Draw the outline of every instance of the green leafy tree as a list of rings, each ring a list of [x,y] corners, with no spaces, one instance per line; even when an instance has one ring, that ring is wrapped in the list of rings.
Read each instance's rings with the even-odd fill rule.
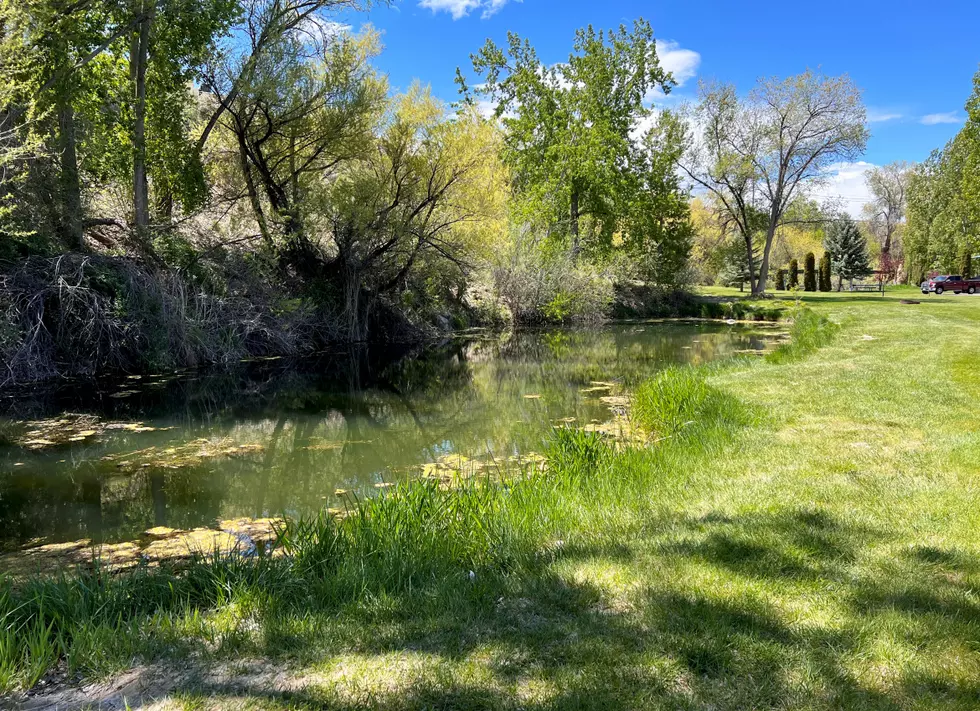
[[[791,289],[799,287],[799,265],[797,259],[792,259],[789,264],[788,273],[788,288]]]
[[[694,183],[711,193],[744,239],[750,270],[753,295],[761,295],[766,291],[772,246],[776,233],[786,222],[787,211],[804,186],[826,179],[826,167],[842,160],[851,160],[863,152],[868,136],[860,92],[847,76],[827,77],[808,71],[790,78],[761,80],[747,98],[740,98],[731,85],[701,84],[698,104],[690,110],[690,119],[700,130],[691,132],[688,148],[680,167]]]
[[[325,254],[316,258],[330,282],[341,288],[348,338],[356,342],[367,338],[371,313],[381,300],[398,302],[409,295],[424,297],[434,281],[446,286],[458,282],[457,271],[467,269],[486,247],[484,231],[471,229],[472,224],[500,211],[494,200],[500,194],[499,133],[473,110],[451,121],[445,118],[442,106],[420,87],[414,86],[407,94],[394,100],[385,115],[370,149],[342,164],[331,178],[309,183],[307,199],[308,225],[325,225],[331,242]]]
[[[940,150],[935,151],[928,159],[911,171],[907,194],[907,221],[904,233],[905,248],[910,276],[932,271],[952,272],[959,269],[962,255],[966,252],[975,253],[980,244],[980,70],[974,77],[973,93],[967,103],[968,120],[963,129]]]
[[[635,156],[634,172],[626,178],[634,183],[629,191],[632,197],[621,220],[620,239],[623,251],[631,266],[629,273],[641,279],[663,286],[678,287],[685,273],[694,235],[690,217],[689,196],[683,191],[675,168],[676,162],[683,150],[684,127],[675,115],[669,112],[662,112],[656,123],[643,137],[642,148]]]
[[[377,32],[369,31],[359,36],[342,33],[320,37],[312,52],[303,40],[290,36],[267,48],[252,70],[250,83],[240,84],[234,98],[223,111],[222,122],[235,139],[240,171],[260,232],[267,245],[302,268],[314,266],[315,238],[304,213],[305,195],[340,171],[347,162],[358,160],[373,146],[374,131],[382,120],[386,104],[387,85],[370,64],[380,49]]]
[[[782,269],[778,269],[776,274],[776,278],[775,287],[777,291],[786,291],[786,270]]]
[[[858,227],[850,217],[844,216],[834,221],[827,230],[825,247],[830,256],[832,272],[838,276],[837,290],[841,292],[844,280],[852,281],[856,279],[865,277],[873,273],[870,263],[870,256],[868,251],[866,239]]]
[[[154,185],[164,192],[198,204],[204,200],[203,169],[186,161],[197,96],[189,87],[240,9],[236,0],[100,0],[65,4],[51,0],[38,0],[24,13],[16,13],[9,2],[0,7],[0,22],[15,38],[0,50],[0,64],[5,70],[14,58],[29,58],[14,71],[17,83],[29,88],[27,98],[4,107],[9,124],[44,135],[45,157],[35,163],[32,183],[21,193],[22,201],[46,203],[54,217],[50,225],[38,224],[37,229],[54,231],[66,246],[84,247],[83,234],[88,227],[115,220],[92,214],[93,196],[109,183],[128,184],[133,208],[129,218],[138,229],[147,228],[150,218],[150,171],[155,172]],[[48,172],[56,177],[45,185]]]
[[[817,291],[817,283],[816,262],[814,252],[810,252],[805,255],[804,270],[804,291],[813,292]]]
[[[674,84],[668,72],[660,66],[651,26],[641,18],[632,27],[598,32],[590,26],[577,31],[569,60],[549,66],[542,62],[529,41],[509,32],[506,50],[489,41],[472,59],[474,71],[483,81],[474,91],[491,101],[506,130],[504,156],[513,176],[514,192],[530,222],[543,220],[550,231],[567,238],[573,255],[586,248],[601,253],[610,247],[624,220],[632,215],[636,224],[635,207],[649,198],[638,197],[638,190],[650,187],[650,170],[662,181],[663,171],[638,149],[631,136],[638,122],[650,114],[644,100],[656,88],[668,93]],[[472,96],[460,71],[456,78],[464,97]],[[583,244],[583,224],[587,220],[589,244]]]

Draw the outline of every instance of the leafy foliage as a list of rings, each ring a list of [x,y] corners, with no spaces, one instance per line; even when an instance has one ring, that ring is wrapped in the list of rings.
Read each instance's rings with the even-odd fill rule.
[[[936,151],[912,172],[909,181],[907,201],[907,225],[905,231],[905,246],[910,278],[916,279],[929,272],[950,273],[959,270],[963,253],[976,254],[980,244],[980,70],[974,77],[973,93],[967,103],[968,123],[943,149]]]
[[[474,92],[488,99],[504,128],[504,160],[512,174],[516,220],[548,234],[547,243],[569,250],[576,259],[582,254],[597,265],[616,255],[624,255],[638,277],[660,284],[675,285],[687,260],[691,237],[687,201],[673,167],[683,148],[684,126],[668,113],[653,121],[645,101],[655,88],[669,93],[674,81],[659,63],[651,26],[638,19],[632,27],[599,32],[590,27],[577,31],[569,61],[546,67],[528,41],[511,32],[505,50],[490,41],[472,58],[474,70],[483,81]],[[460,71],[456,79],[468,103],[475,100]],[[640,124],[649,127],[637,134]]]

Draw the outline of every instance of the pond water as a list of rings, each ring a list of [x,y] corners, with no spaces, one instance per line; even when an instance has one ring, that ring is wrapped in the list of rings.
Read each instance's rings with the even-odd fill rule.
[[[137,539],[150,527],[190,529],[215,526],[219,520],[304,515],[339,504],[337,488],[369,495],[387,482],[430,473],[460,454],[477,462],[533,462],[555,426],[594,426],[616,418],[633,386],[670,363],[699,363],[744,351],[760,351],[772,340],[765,327],[698,323],[635,323],[609,325],[599,329],[526,332],[505,337],[461,339],[421,352],[354,350],[298,361],[272,360],[247,363],[229,373],[186,372],[94,382],[4,395],[0,411],[0,551],[76,540],[111,543]]]

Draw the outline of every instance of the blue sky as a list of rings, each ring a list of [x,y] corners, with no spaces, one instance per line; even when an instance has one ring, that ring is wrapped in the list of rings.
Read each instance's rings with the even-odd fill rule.
[[[825,0],[815,3],[732,0],[701,0],[697,3],[627,0],[400,0],[391,8],[379,8],[346,19],[355,25],[368,21],[384,32],[385,51],[377,62],[396,88],[407,87],[414,78],[431,85],[436,95],[451,101],[456,95],[453,79],[456,66],[469,70],[469,56],[489,37],[502,44],[509,29],[529,38],[547,64],[567,58],[575,29],[588,24],[605,29],[642,16],[652,23],[661,46],[662,61],[683,82],[670,101],[693,97],[699,77],[733,82],[741,92],[749,90],[759,76],[786,76],[817,67],[827,74],[848,73],[864,91],[872,136],[861,165],[843,166],[833,185],[822,191],[842,194],[857,208],[862,198],[863,169],[895,160],[920,161],[958,132],[965,117],[963,106],[971,90],[971,79],[980,66],[980,0]]]

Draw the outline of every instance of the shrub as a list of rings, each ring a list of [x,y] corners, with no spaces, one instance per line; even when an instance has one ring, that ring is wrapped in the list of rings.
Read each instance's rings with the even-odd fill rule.
[[[776,275],[776,283],[775,287],[777,291],[786,291],[786,270],[782,269],[778,269]]]
[[[825,252],[820,261],[819,276],[819,290],[822,292],[829,292],[832,290],[831,271],[831,258],[829,252]]]
[[[787,288],[792,289],[799,287],[799,269],[798,260],[792,259],[789,265],[789,270]]]
[[[606,272],[586,262],[580,263],[570,251],[559,245],[548,244],[546,239],[529,229],[518,234],[507,247],[501,248],[495,256],[490,276],[497,299],[505,305],[510,312],[510,319],[514,324],[531,325],[544,323],[595,322],[608,318],[614,299],[613,281]]]
[[[816,262],[814,252],[808,252],[805,258],[804,275],[804,290],[808,292],[813,292],[817,291],[817,285]]]

